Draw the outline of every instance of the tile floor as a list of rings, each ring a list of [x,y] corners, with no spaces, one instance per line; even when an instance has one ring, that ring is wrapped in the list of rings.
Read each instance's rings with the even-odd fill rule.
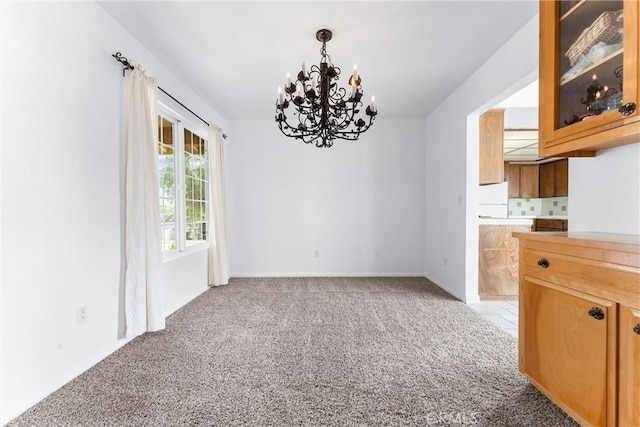
[[[491,321],[505,331],[517,338],[518,336],[518,300],[513,301],[481,301],[478,303],[471,303],[467,305],[476,311],[485,318]]]

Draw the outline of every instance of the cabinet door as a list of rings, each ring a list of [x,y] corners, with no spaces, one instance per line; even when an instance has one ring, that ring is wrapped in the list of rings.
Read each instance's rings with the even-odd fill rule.
[[[616,387],[616,305],[612,302],[548,283],[524,275],[520,285],[520,348],[519,357],[520,369],[535,385],[581,424],[602,426],[615,424]]]
[[[556,162],[550,162],[539,165],[539,197],[543,198],[547,198],[554,197],[555,193],[555,166]]]
[[[481,297],[510,296],[518,296],[519,251],[518,240],[512,236],[512,232],[531,232],[531,226],[519,225],[488,225],[480,224],[479,229],[479,269],[478,292]]]
[[[618,422],[620,426],[640,426],[640,311],[626,307],[620,307],[619,342],[619,407]]]
[[[539,169],[538,165],[520,165],[520,198],[535,198],[539,197]]]
[[[638,60],[640,53],[638,26],[640,19],[640,4],[637,0],[573,1],[553,1],[541,0],[540,5],[540,45],[539,78],[541,107],[539,125],[540,134],[539,153],[541,157],[549,157],[561,154],[575,155],[623,144],[637,142],[640,135],[640,113],[637,106],[640,96],[640,79],[638,71]],[[624,114],[618,108],[630,106],[630,102],[634,104],[636,109],[624,108]]]
[[[501,183],[504,181],[504,155],[503,151],[504,131],[504,110],[490,110],[480,116],[479,157],[479,184],[483,185]]]
[[[554,162],[554,197],[568,196],[568,159],[565,159]]]
[[[520,198],[520,165],[509,165],[508,186],[508,198]]]

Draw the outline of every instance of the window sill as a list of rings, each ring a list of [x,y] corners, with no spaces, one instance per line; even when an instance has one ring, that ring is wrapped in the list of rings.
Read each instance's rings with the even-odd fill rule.
[[[209,243],[204,243],[206,244],[201,244],[190,247],[182,251],[176,251],[168,253],[163,253],[162,258],[162,262],[166,262],[181,258],[200,252],[205,251],[209,249]]]

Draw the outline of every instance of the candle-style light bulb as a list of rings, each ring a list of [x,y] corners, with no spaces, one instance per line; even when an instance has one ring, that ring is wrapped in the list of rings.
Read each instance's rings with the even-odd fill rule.
[[[601,94],[600,91],[597,91],[595,97],[596,95],[596,99],[600,99],[601,98]]]
[[[604,93],[606,96],[606,92],[607,93],[609,89],[607,85],[605,85],[604,88]]]
[[[290,73],[287,73],[286,78],[287,87],[291,84],[292,80],[291,82],[291,77]]]
[[[278,87],[278,105],[281,105],[284,101],[284,94],[281,87]]]
[[[371,99],[370,105],[370,109],[373,113],[374,112],[376,111],[376,107],[375,96],[372,96]]]
[[[597,75],[595,73],[592,75],[592,79],[594,82],[597,81]]]
[[[306,77],[307,75],[306,69],[306,65],[304,61],[303,60],[301,68],[302,70],[303,75]]]
[[[358,75],[357,64],[354,64],[353,73],[352,75],[353,79],[353,85],[355,86],[357,85]]]

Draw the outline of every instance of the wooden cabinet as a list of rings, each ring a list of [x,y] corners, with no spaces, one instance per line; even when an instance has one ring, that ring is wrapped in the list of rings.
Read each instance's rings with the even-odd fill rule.
[[[638,71],[638,60],[640,56],[640,44],[638,34],[638,23],[640,19],[640,4],[637,0],[589,1],[585,0],[568,2],[541,0],[540,5],[540,54],[539,69],[540,103],[539,118],[539,154],[541,158],[561,155],[568,156],[591,155],[599,149],[640,141],[640,112],[637,105],[640,99],[640,77]],[[607,45],[601,50],[599,45],[591,50],[598,41]]]
[[[555,191],[555,162],[549,162],[547,163],[540,164],[539,169],[539,197],[543,198],[547,198],[554,197]]]
[[[582,425],[605,426],[640,426],[640,335],[636,331],[640,318],[640,237],[597,233],[513,233],[520,240],[519,317],[519,369],[543,393]]]
[[[544,198],[553,197],[568,196],[568,160],[566,159],[540,164],[539,169],[539,197]]]
[[[518,276],[519,255],[518,240],[512,237],[512,232],[526,232],[531,231],[531,225],[520,224],[516,225],[504,224],[480,224],[479,229],[479,274],[478,291],[480,298],[484,300],[493,299],[504,299],[518,296]]]
[[[479,184],[482,185],[502,183],[504,180],[504,156],[503,152],[504,128],[504,110],[490,110],[480,116],[479,123],[480,128],[479,145]]]
[[[520,198],[535,198],[539,197],[539,165],[520,165]]]
[[[568,159],[563,159],[555,161],[544,163],[538,165],[510,164],[508,168],[508,198],[530,198],[534,197],[547,198],[553,197],[568,196]]]
[[[553,162],[554,168],[554,197],[568,196],[568,159],[564,159]]]
[[[520,169],[521,171],[520,165],[509,165],[508,172],[508,198],[520,198]]]
[[[511,164],[509,168],[508,189],[508,198],[535,198],[539,197],[539,167],[537,164],[531,165],[522,164],[516,165]]]

